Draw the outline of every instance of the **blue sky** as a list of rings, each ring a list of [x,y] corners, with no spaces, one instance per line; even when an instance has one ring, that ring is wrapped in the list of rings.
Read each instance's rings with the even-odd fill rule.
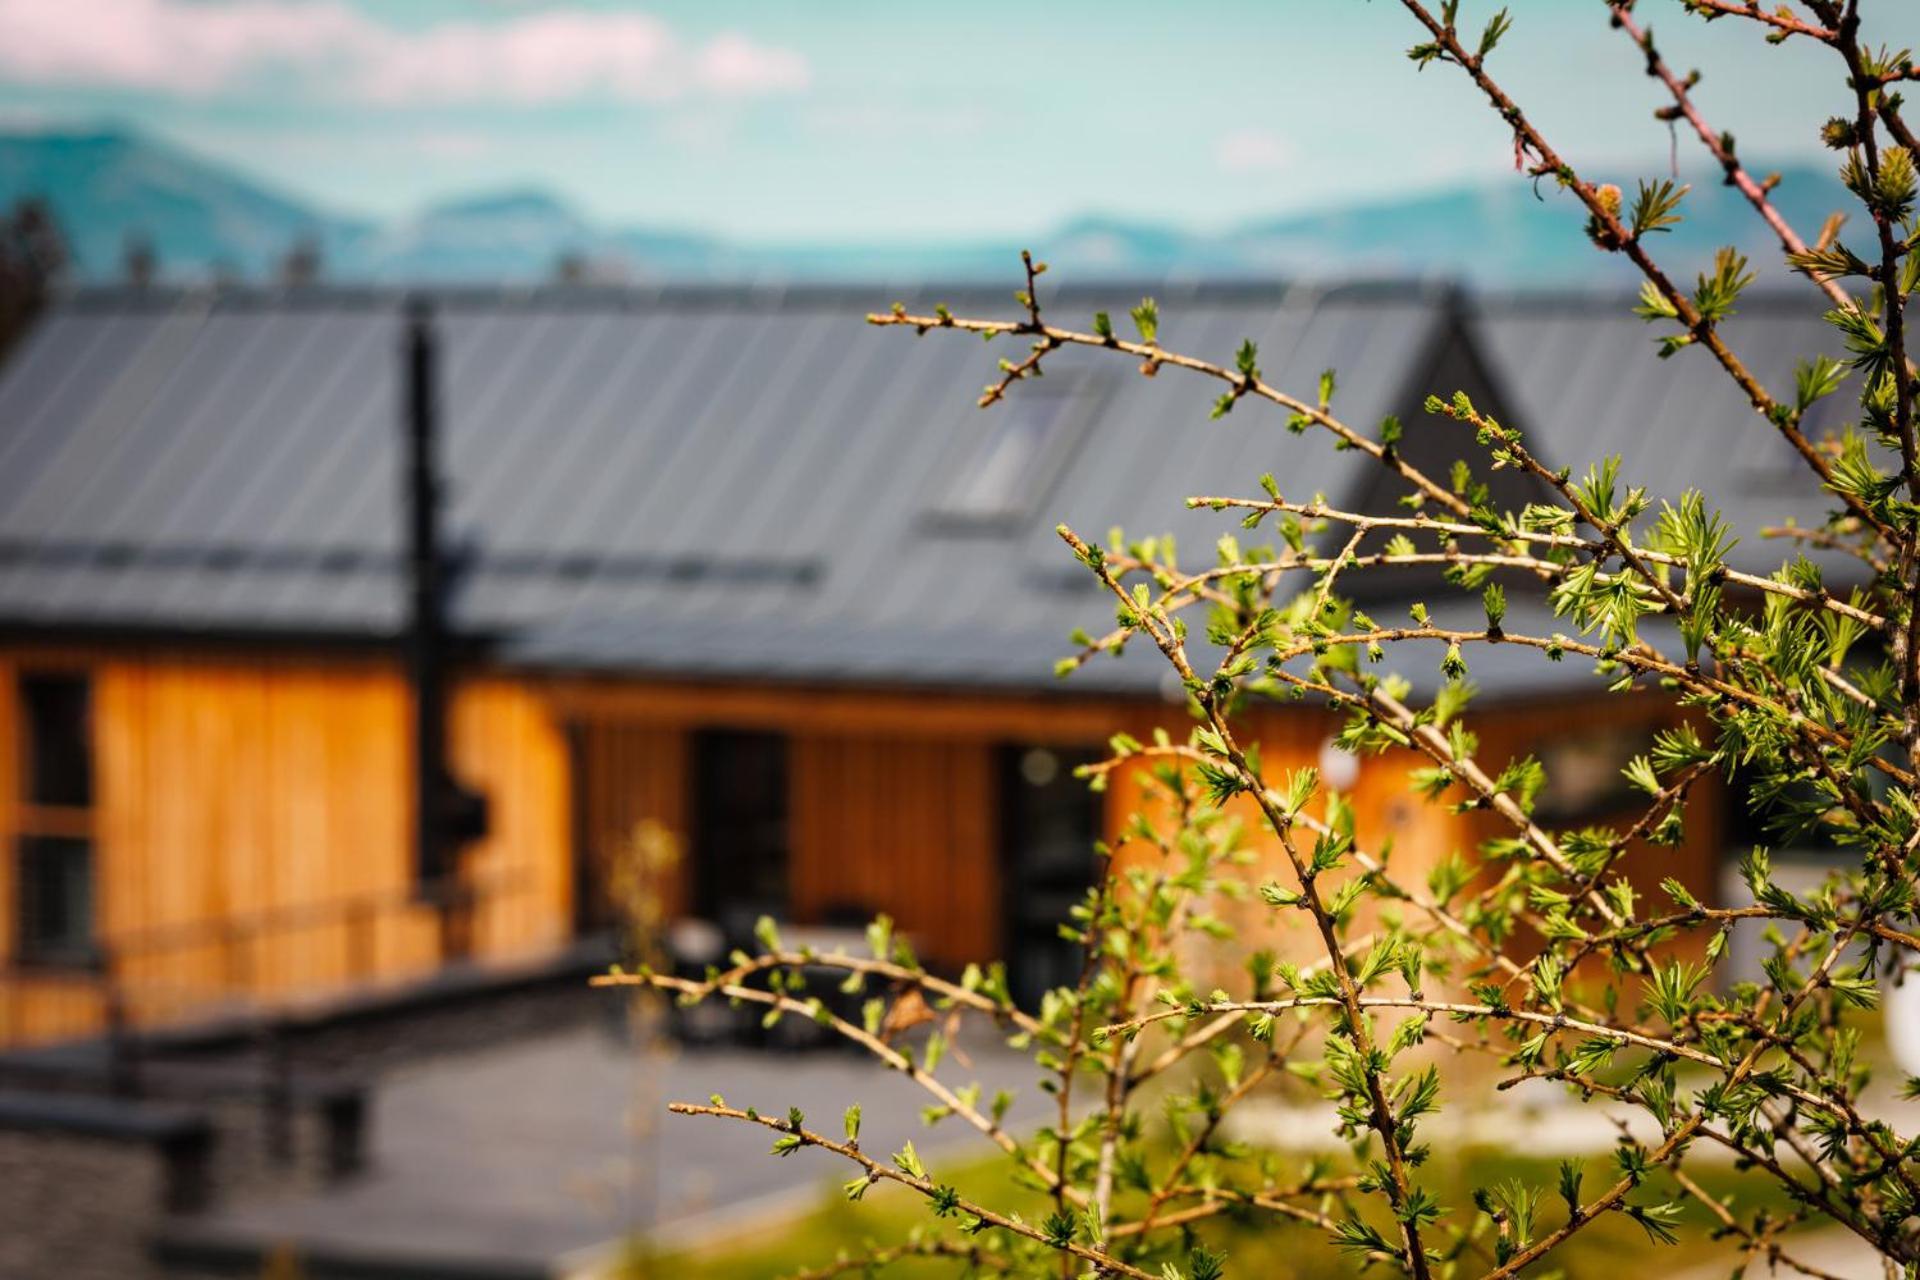
[[[890,241],[1023,234],[1084,214],[1167,221],[1195,229],[1458,182],[1513,178],[1508,135],[1455,69],[1416,70],[1403,54],[1419,33],[1395,0],[1215,0],[1209,3],[812,0],[645,0],[0,0],[0,124],[130,121],[339,211],[393,217],[444,197],[512,187],[549,187],[600,220],[711,231],[747,240]],[[1667,168],[1669,131],[1650,116],[1660,97],[1598,0],[1521,0],[1494,69],[1575,161],[1624,179]],[[1754,156],[1779,161],[1818,153],[1810,125],[1847,105],[1829,55],[1801,41],[1769,47],[1743,22],[1705,26],[1670,0],[1642,0],[1640,9],[1674,62],[1703,69],[1702,106]],[[1880,38],[1920,43],[1920,4],[1883,3]],[[1478,25],[1496,6],[1465,0],[1463,21]]]

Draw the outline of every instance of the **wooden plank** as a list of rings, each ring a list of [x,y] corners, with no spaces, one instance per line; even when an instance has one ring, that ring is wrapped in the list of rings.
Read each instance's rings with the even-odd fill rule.
[[[407,689],[393,664],[370,660],[262,655],[238,662],[231,654],[114,649],[95,662],[97,807],[96,883],[100,934],[121,952],[136,1016],[151,1021],[177,1018],[235,998],[302,999],[362,981],[388,982],[426,973],[439,961],[434,912],[411,904]],[[545,705],[519,683],[494,677],[457,688],[450,745],[458,768],[491,796],[495,828],[471,855],[482,882],[514,885],[513,894],[482,909],[483,958],[553,947],[569,936],[571,894],[566,757],[559,729]],[[0,1037],[91,1029],[99,1022],[64,980],[49,980],[5,1001]],[[12,941],[12,782],[0,807],[9,856],[0,859],[0,940]],[[1,764],[10,779],[17,730],[11,714],[15,654],[0,668]],[[344,909],[355,900],[378,903],[371,922]]]
[[[484,895],[475,939],[487,956],[515,955],[560,945],[570,933],[573,894],[567,750],[560,727],[526,688],[502,679],[488,678],[461,683],[455,694],[450,737],[452,763],[457,775],[489,797],[489,833],[464,853],[465,873]]]
[[[791,732],[793,897],[797,916],[815,919],[837,905],[887,911],[922,941],[930,961],[952,965],[993,956],[1002,946],[995,746],[1003,742],[1098,743],[1119,728],[1144,737],[1158,724],[1182,738],[1188,724],[1180,707],[1129,699],[702,686],[578,679],[523,680],[499,672],[466,679],[455,692],[449,742],[457,772],[490,795],[493,830],[469,855],[477,883],[506,885],[475,922],[482,958],[548,948],[570,936],[574,897],[574,786],[579,786],[587,854],[609,859],[643,818],[688,833],[688,732],[710,724]],[[311,918],[236,944],[219,936],[128,957],[125,972],[141,993],[136,1013],[157,1020],[236,993],[291,1000],[359,981],[399,981],[439,962],[433,912],[406,903],[411,887],[407,690],[396,666],[380,659],[121,648],[64,660],[92,661],[96,700],[98,913],[103,937],[129,946],[160,931],[309,911]],[[1459,819],[1409,796],[1405,771],[1420,760],[1405,752],[1364,760],[1354,792],[1361,842],[1374,849],[1392,841],[1395,876],[1418,884],[1436,858],[1471,849],[1499,826],[1484,814]],[[1496,706],[1475,718],[1490,769],[1578,721],[1595,729],[1642,733],[1672,714],[1655,698]],[[1644,891],[1671,873],[1710,900],[1720,857],[1722,796],[1716,783],[1701,788],[1680,850],[1635,850],[1624,866]],[[18,763],[13,692],[20,663],[50,660],[51,651],[18,647],[0,654],[0,830],[0,948],[12,946]],[[1308,707],[1255,711],[1245,723],[1274,777],[1314,760],[1336,721]],[[0,1039],[92,1018],[67,984],[0,999]],[[1239,801],[1260,856],[1247,879],[1287,878],[1277,841]],[[1110,837],[1140,801],[1132,770],[1117,775],[1104,807]],[[1253,943],[1278,926],[1258,900],[1232,910]],[[334,909],[354,897],[384,900],[371,924]],[[575,718],[581,727],[577,778],[562,727]],[[685,869],[667,888],[677,909],[687,903]]]
[[[795,918],[815,923],[831,912],[887,913],[920,942],[925,960],[949,966],[991,957],[998,945],[997,856],[987,815],[993,809],[988,745],[822,733],[799,736],[793,742],[792,884]]]
[[[616,905],[608,897],[622,859],[631,857],[636,828],[643,822],[656,823],[681,841],[683,863],[659,886],[665,910],[674,915],[684,910],[689,897],[689,869],[684,858],[687,833],[688,753],[685,733],[656,725],[594,721],[581,727],[581,799],[583,810],[581,859],[590,881],[581,888],[589,896],[589,915],[610,922]]]

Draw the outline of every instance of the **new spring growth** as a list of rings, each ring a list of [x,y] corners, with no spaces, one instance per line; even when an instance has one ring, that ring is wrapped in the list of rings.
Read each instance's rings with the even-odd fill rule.
[[[1007,334],[1130,356],[1278,411],[1270,474],[1188,499],[1182,519],[1231,519],[1201,565],[1181,565],[1170,539],[1061,536],[1115,610],[1116,626],[1076,629],[1070,670],[1147,650],[1185,705],[1074,768],[1073,778],[1135,808],[1059,926],[1084,963],[1021,1003],[996,969],[924,969],[882,920],[867,957],[743,953],[698,981],[649,970],[600,979],[775,1013],[815,1010],[808,978],[841,967],[873,990],[860,1023],[826,1024],[927,1092],[927,1117],[964,1122],[1032,1197],[1015,1215],[931,1184],[911,1145],[883,1165],[857,1150],[857,1108],[844,1145],[749,1111],[677,1107],[768,1127],[854,1162],[850,1199],[878,1180],[901,1182],[933,1212],[926,1228],[845,1261],[842,1269],[946,1258],[987,1272],[1220,1280],[1223,1264],[1193,1246],[1298,1231],[1410,1280],[1521,1280],[1598,1222],[1635,1222],[1675,1268],[1728,1248],[1821,1275],[1794,1257],[1803,1228],[1831,1226],[1903,1270],[1917,1264],[1915,1136],[1872,1107],[1860,1031],[1886,972],[1919,964],[1920,712],[1920,447],[1907,299],[1920,282],[1909,220],[1916,192],[1897,85],[1912,60],[1867,38],[1875,7],[1829,28],[1818,5],[1773,10],[1735,0],[1687,0],[1719,29],[1753,24],[1828,58],[1850,109],[1830,130],[1853,221],[1799,230],[1690,98],[1694,79],[1664,72],[1624,2],[1608,13],[1671,100],[1675,131],[1691,130],[1759,221],[1745,251],[1779,253],[1830,340],[1795,349],[1735,311],[1754,271],[1729,250],[1691,282],[1661,264],[1686,188],[1643,181],[1634,197],[1582,177],[1487,69],[1511,15],[1461,37],[1458,4],[1399,0],[1425,41],[1414,54],[1490,103],[1543,197],[1580,205],[1603,244],[1645,279],[1640,309],[1667,353],[1694,362],[1681,423],[1652,353],[1606,377],[1649,386],[1629,463],[1579,452],[1616,403],[1549,403],[1522,437],[1446,386],[1410,451],[1393,419],[1360,429],[1333,412],[1334,377],[1259,376],[1252,343],[1222,361],[1164,349],[1157,304],[1132,310],[1141,341],[1046,326],[1035,316],[874,315],[878,326]],[[1454,1183],[1429,1126],[1443,1106],[1476,1108],[1489,1064],[1503,1085],[1529,1081],[1646,1121],[1647,1140],[1468,1189]],[[1767,486],[1798,518],[1715,508],[1713,486],[1676,483],[1710,418],[1690,414],[1708,374],[1786,459]],[[1493,642],[1568,689],[1577,769],[1515,742],[1511,704],[1471,705],[1470,651]],[[1327,739],[1382,779],[1406,775],[1438,838],[1398,856],[1336,787],[1319,786],[1297,753]],[[1016,1139],[1007,1095],[951,1086],[918,1063],[956,1070],[959,1019],[1030,1054],[1048,1113]],[[1230,1134],[1235,1105],[1301,1079],[1330,1099],[1328,1153],[1249,1152]],[[1739,906],[1707,893],[1726,812],[1757,826]],[[1315,445],[1348,452],[1365,506],[1286,500],[1326,466]],[[1772,872],[1769,846],[1819,850],[1823,881],[1810,890]],[[1702,1187],[1689,1158],[1712,1148],[1745,1171],[1736,1185]],[[1256,750],[1277,706],[1293,730]],[[1734,928],[1753,943],[1734,968]]]

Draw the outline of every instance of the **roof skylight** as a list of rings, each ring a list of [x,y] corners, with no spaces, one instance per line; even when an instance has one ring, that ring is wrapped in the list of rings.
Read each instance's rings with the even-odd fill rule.
[[[997,527],[1015,524],[1029,518],[1062,471],[1092,414],[1094,397],[1088,384],[1048,378],[1049,385],[1021,387],[986,414],[984,426],[945,485],[936,494],[931,514],[938,523]]]

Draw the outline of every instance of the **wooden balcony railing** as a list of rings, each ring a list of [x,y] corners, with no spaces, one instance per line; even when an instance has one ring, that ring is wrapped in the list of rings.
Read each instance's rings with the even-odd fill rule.
[[[0,1049],[103,1034],[126,1047],[153,1028],[219,1020],[254,1018],[305,1003],[423,977],[476,953],[489,911],[528,886],[524,875],[448,880],[421,887],[360,894],[186,922],[103,938],[70,963],[0,962]]]

